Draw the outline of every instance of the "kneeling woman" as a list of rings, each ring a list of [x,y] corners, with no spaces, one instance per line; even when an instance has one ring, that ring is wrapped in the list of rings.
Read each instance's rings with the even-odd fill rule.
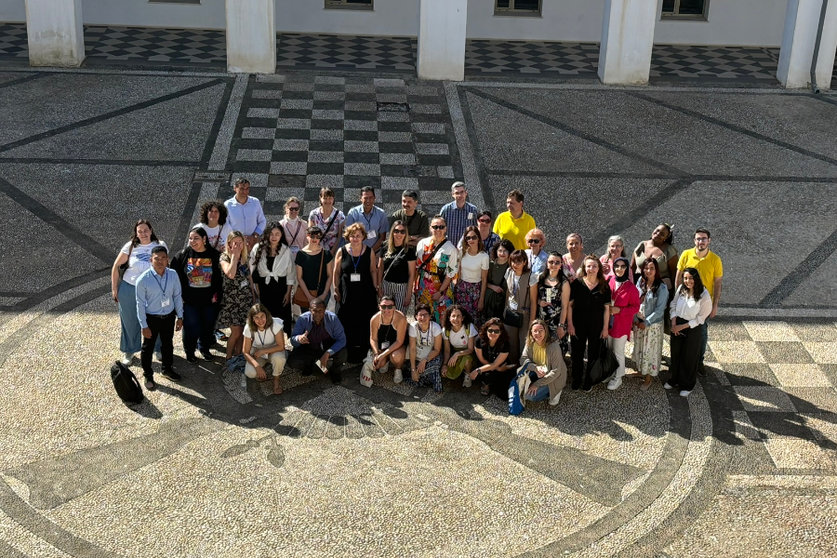
[[[471,381],[479,378],[482,384],[480,392],[484,395],[495,394],[502,399],[507,400],[509,383],[515,375],[513,364],[507,362],[510,350],[509,338],[505,328],[499,318],[491,318],[485,322],[480,330],[479,336],[475,343],[475,350],[478,366],[470,374]]]
[[[263,366],[269,361],[272,367],[273,385],[273,393],[277,395],[283,393],[280,384],[280,376],[285,366],[286,361],[283,324],[281,319],[274,319],[265,305],[258,303],[250,308],[247,315],[247,320],[243,333],[244,337],[243,352],[246,361],[245,370],[246,377],[263,381],[268,378]]]
[[[411,380],[406,383],[411,385],[428,386],[433,387],[434,391],[442,392],[442,385],[440,372],[441,362],[440,356],[442,348],[442,327],[431,319],[431,309],[429,305],[423,304],[418,304],[415,313],[416,323],[409,327],[409,356],[411,367]]]
[[[549,405],[557,405],[567,379],[567,370],[560,344],[557,340],[550,337],[547,324],[543,320],[537,319],[529,326],[526,344],[520,359],[522,365],[528,361],[530,373],[531,383],[525,394],[527,400],[535,402],[549,399]]]
[[[471,380],[469,374],[474,366],[474,341],[478,334],[471,317],[467,310],[456,303],[446,311],[444,322],[443,340],[444,346],[444,356],[441,370],[443,377],[454,380],[464,373],[463,387],[471,387]]]
[[[671,378],[664,385],[664,389],[680,388],[680,396],[687,397],[696,384],[697,369],[700,356],[702,328],[712,309],[712,299],[703,284],[696,268],[685,268],[683,275],[683,283],[676,291],[670,307],[670,313],[672,322],[670,346],[671,352]]]
[[[406,335],[409,325],[405,315],[397,309],[394,297],[385,294],[381,298],[378,306],[380,310],[372,318],[370,322],[370,351],[364,361],[364,365],[361,373],[361,384],[367,387],[371,387],[373,383],[372,374],[373,370],[378,370],[381,374],[387,371],[390,362],[394,367],[393,382],[397,384],[403,380],[402,367],[406,357]]]

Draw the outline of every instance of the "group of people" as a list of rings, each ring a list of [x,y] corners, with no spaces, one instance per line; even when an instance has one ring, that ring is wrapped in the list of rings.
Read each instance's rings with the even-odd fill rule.
[[[284,219],[267,223],[259,200],[249,195],[250,182],[239,177],[230,200],[205,202],[198,222],[189,232],[188,245],[171,257],[147,220],[139,220],[112,267],[112,297],[118,303],[122,329],[120,347],[125,365],[140,351],[146,389],[156,389],[151,359],[156,351],[165,378],[181,380],[173,368],[173,334],[181,330],[186,361],[211,360],[218,330],[226,330],[226,359],[244,356],[246,377],[267,381],[269,368],[275,394],[281,394],[280,376],[286,365],[308,375],[320,372],[338,383],[346,363],[360,365],[360,383],[371,387],[374,373],[393,371],[393,381],[444,389],[445,382],[461,380],[466,389],[477,383],[481,392],[506,398],[511,380],[526,375],[524,398],[556,405],[568,380],[572,389],[592,390],[591,369],[604,348],[614,353],[619,366],[607,382],[607,389],[619,390],[626,372],[625,345],[633,338],[633,361],[645,391],[660,372],[664,335],[670,334],[670,377],[664,386],[688,397],[703,366],[708,320],[717,314],[724,274],[720,257],[710,250],[710,232],[702,227],[694,232],[694,247],[679,253],[673,246],[672,226],[662,223],[629,253],[621,236],[611,236],[604,255],[585,254],[582,236],[574,232],[566,236],[565,253],[546,249],[546,236],[524,209],[524,194],[517,189],[507,193],[506,211],[496,216],[469,203],[464,182],[451,185],[452,201],[431,217],[418,208],[418,192],[403,191],[400,209],[388,216],[376,203],[374,188],[361,188],[360,203],[345,214],[334,206],[335,194],[329,187],[319,190],[319,205],[301,218],[302,202],[296,196],[286,200]],[[564,360],[569,353],[571,365],[569,374]],[[406,318],[412,305],[414,323]]]

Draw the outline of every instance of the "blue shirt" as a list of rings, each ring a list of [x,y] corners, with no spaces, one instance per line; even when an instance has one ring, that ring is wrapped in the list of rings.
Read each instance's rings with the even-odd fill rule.
[[[162,276],[157,274],[152,267],[141,274],[137,280],[136,287],[136,293],[137,315],[141,328],[148,328],[146,314],[159,315],[166,315],[175,310],[177,318],[183,318],[182,290],[178,275],[173,269],[167,268]]]
[[[326,351],[333,355],[338,352],[346,346],[346,340],[345,331],[337,316],[332,312],[326,310],[323,320],[326,330],[330,337],[334,340],[334,344]],[[302,346],[297,339],[299,335],[301,335],[311,330],[313,326],[313,317],[310,311],[302,314],[294,324],[292,335],[290,339],[291,343],[294,348]]]
[[[532,274],[535,275],[539,274],[546,270],[546,263],[548,259],[548,255],[545,250],[541,249],[537,256],[532,256],[532,249],[526,249],[525,251],[527,255]]]
[[[371,211],[371,215],[364,213],[362,204],[348,210],[344,224],[344,229],[354,223],[361,223],[367,231],[367,237],[363,244],[369,247],[374,246],[378,240],[386,237],[389,225],[387,216],[383,210],[374,206]],[[374,237],[371,237],[371,231],[374,231]]]
[[[458,244],[468,226],[476,226],[478,209],[472,204],[466,201],[462,209],[457,208],[455,200],[442,207],[440,214],[445,220],[447,227],[447,232],[448,238],[452,240],[454,244]]]
[[[226,224],[234,231],[238,231],[247,236],[254,234],[262,234],[266,225],[266,219],[261,204],[257,198],[248,195],[247,201],[243,204],[239,203],[234,196],[223,203],[227,209],[228,213]]]

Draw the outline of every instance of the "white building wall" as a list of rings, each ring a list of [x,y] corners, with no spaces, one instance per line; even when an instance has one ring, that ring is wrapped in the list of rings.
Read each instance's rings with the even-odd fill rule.
[[[654,43],[669,44],[764,46],[778,47],[781,43],[787,0],[710,0],[709,21],[659,20],[656,26]],[[494,0],[468,0],[467,36],[471,38],[587,42],[598,42],[601,37],[604,0],[543,0],[542,17],[510,16],[494,16]],[[375,11],[336,9],[324,9],[324,0],[275,0],[276,27],[278,32],[295,32],[336,34],[414,36],[418,34],[418,0],[375,0]],[[200,5],[184,5],[148,2],[144,0],[83,0],[84,23],[158,27],[223,29],[225,25],[224,0],[202,0]],[[0,0],[0,21],[25,21],[24,0]]]

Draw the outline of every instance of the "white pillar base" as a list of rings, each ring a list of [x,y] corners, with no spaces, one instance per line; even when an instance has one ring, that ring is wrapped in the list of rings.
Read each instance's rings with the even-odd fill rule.
[[[417,63],[417,74],[420,79],[462,81],[464,77],[467,13],[467,0],[420,0]]]
[[[784,31],[777,72],[777,78],[786,88],[806,88],[811,86],[811,69],[822,5],[822,0],[788,0]],[[837,0],[830,0],[823,29],[815,74],[818,87],[824,91],[830,88],[834,61],[837,48]]]
[[[226,25],[227,71],[233,73],[275,73],[276,65],[276,36],[274,16],[274,0],[226,0]]]
[[[646,0],[605,0],[605,4],[599,61],[598,76],[604,84],[647,84],[649,78],[654,34],[658,7],[657,2]]]
[[[26,0],[26,21],[30,66],[47,66],[76,67],[81,65],[85,57],[84,38],[82,14],[82,0]]]

